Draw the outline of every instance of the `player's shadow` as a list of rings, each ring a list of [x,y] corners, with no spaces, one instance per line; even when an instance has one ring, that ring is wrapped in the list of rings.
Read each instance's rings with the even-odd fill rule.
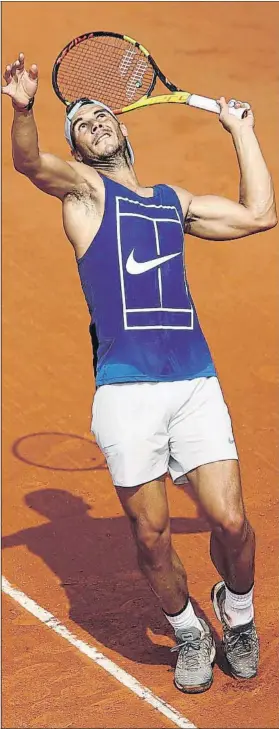
[[[137,567],[136,552],[127,517],[123,516],[110,518],[96,518],[88,513],[91,507],[81,498],[66,491],[51,488],[34,491],[25,496],[26,505],[44,516],[50,521],[39,526],[23,530],[2,539],[3,548],[25,545],[34,554],[40,557],[58,577],[69,601],[69,617],[102,644],[130,659],[141,663],[174,665],[176,654],[171,654],[168,645],[162,645],[165,639],[156,644],[156,635],[173,637],[173,632],[165,619],[156,599]],[[209,531],[209,526],[202,514],[194,518],[171,518],[172,534],[186,534]],[[193,600],[197,613],[205,618],[198,604]]]

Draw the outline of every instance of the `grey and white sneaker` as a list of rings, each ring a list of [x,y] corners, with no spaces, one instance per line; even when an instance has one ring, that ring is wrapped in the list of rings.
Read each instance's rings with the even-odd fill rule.
[[[222,580],[212,588],[211,597],[215,613],[222,624],[223,628],[223,641],[224,651],[232,673],[234,678],[248,679],[256,676],[259,662],[259,642],[254,621],[253,619],[246,624],[234,627],[230,627],[225,618],[225,584]]]
[[[194,627],[186,629],[177,630],[175,634],[177,641],[177,645],[170,649],[173,651],[178,651],[178,655],[174,678],[175,686],[180,690],[186,693],[200,693],[209,689],[213,681],[213,672],[212,667],[214,662],[216,651],[214,640],[210,630],[205,621],[199,618],[202,627],[202,631]]]

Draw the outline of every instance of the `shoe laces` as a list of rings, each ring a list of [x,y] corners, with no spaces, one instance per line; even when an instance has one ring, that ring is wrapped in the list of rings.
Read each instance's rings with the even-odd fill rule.
[[[187,660],[187,665],[190,667],[196,667],[199,663],[200,653],[199,653],[202,647],[202,642],[205,636],[193,638],[186,638],[170,649],[172,653],[173,652],[179,652],[183,651],[183,655]]]
[[[238,628],[237,632],[232,630],[228,632],[227,638],[229,647],[233,650],[236,649],[239,654],[243,654],[251,652],[252,647],[253,643],[256,643],[256,640],[252,633],[251,628],[244,627],[244,629]]]

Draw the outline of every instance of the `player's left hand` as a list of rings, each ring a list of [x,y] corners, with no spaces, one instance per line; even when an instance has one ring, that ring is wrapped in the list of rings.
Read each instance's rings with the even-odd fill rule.
[[[254,124],[254,117],[253,113],[251,109],[246,109],[246,115],[244,118],[240,119],[229,112],[229,106],[224,97],[220,97],[217,101],[220,106],[221,112],[220,110],[219,120],[223,126],[228,132],[233,133],[238,131],[242,126],[253,128]],[[243,108],[245,111],[245,104],[241,102],[235,100],[234,105],[235,108]]]

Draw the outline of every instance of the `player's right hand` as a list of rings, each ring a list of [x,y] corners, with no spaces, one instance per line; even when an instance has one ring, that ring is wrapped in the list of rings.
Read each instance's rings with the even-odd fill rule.
[[[7,85],[2,87],[1,91],[12,98],[13,104],[16,108],[22,108],[26,107],[28,103],[34,96],[37,90],[38,84],[38,71],[37,67],[34,63],[28,71],[25,69],[23,53],[19,53],[18,59],[14,63],[7,65],[5,72],[3,75]]]

